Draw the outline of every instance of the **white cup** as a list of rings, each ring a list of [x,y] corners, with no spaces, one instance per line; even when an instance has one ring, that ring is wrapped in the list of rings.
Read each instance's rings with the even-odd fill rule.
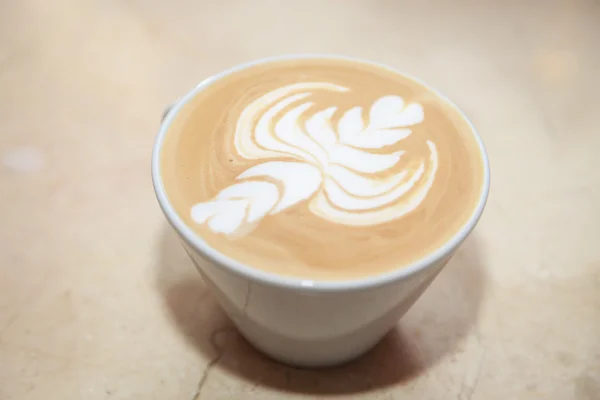
[[[179,236],[188,254],[228,315],[245,338],[257,348],[276,360],[293,365],[308,367],[329,366],[346,362],[366,352],[388,333],[425,290],[476,225],[483,211],[488,196],[490,180],[489,162],[482,141],[471,125],[483,159],[484,178],[481,196],[473,213],[466,224],[440,248],[419,261],[390,272],[356,280],[338,281],[312,281],[264,272],[229,258],[213,249],[187,226],[176,213],[165,192],[160,172],[160,154],[166,132],[180,109],[207,86],[231,73],[254,65],[276,60],[305,58],[310,56],[287,56],[258,61],[238,66],[207,79],[173,105],[166,113],[155,143],[152,158],[152,174],[155,192],[164,214]],[[429,86],[418,81],[457,108],[454,104]],[[349,59],[345,57],[329,57],[335,59]]]

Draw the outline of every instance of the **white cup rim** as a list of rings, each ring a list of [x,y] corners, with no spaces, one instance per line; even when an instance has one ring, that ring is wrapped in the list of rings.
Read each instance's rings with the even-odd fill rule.
[[[168,221],[179,234],[183,240],[200,254],[217,265],[235,274],[259,284],[300,291],[323,292],[334,292],[366,289],[383,285],[410,277],[434,265],[452,253],[466,238],[474,228],[481,216],[488,198],[490,183],[490,169],[488,156],[483,141],[470,120],[454,102],[426,83],[408,74],[386,65],[357,58],[337,55],[299,54],[265,58],[241,64],[223,71],[206,79],[172,105],[165,115],[155,140],[151,162],[153,186],[160,206]],[[251,267],[224,255],[211,247],[182,220],[168,199],[160,173],[160,153],[165,136],[174,119],[182,107],[203,90],[215,82],[235,72],[260,64],[296,59],[324,59],[349,61],[383,68],[402,75],[424,86],[460,113],[469,126],[477,142],[482,159],[483,181],[479,201],[468,221],[447,241],[440,247],[426,256],[412,263],[391,271],[370,276],[343,280],[314,280],[276,274],[264,271]]]

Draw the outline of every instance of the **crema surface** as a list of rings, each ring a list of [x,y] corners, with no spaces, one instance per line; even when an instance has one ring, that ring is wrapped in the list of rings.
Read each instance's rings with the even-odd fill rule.
[[[356,62],[327,59],[296,59],[265,63],[232,73],[210,84],[183,107],[176,116],[165,137],[160,160],[161,174],[168,198],[183,221],[211,246],[225,255],[258,269],[290,276],[320,280],[357,278],[401,268],[435,251],[459,231],[473,213],[480,197],[483,183],[482,157],[471,128],[458,110],[418,82],[385,68]]]

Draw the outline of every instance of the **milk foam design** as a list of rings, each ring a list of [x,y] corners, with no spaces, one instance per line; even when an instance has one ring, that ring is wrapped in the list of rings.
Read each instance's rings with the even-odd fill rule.
[[[317,91],[350,92],[348,88],[322,82],[307,82],[285,86],[267,93],[249,104],[240,115],[233,138],[236,151],[245,159],[262,161],[238,175],[235,183],[224,189],[211,200],[195,204],[191,210],[192,219],[199,224],[205,224],[216,233],[243,235],[248,232],[266,216],[276,214],[306,200],[312,213],[330,222],[355,226],[365,226],[379,224],[399,218],[411,212],[424,200],[434,181],[438,165],[437,149],[433,141],[425,140],[430,156],[403,169],[397,170],[400,160],[411,155],[394,147],[413,132],[408,127],[424,122],[423,106],[414,103],[406,104],[400,96],[390,95],[379,98],[371,105],[366,119],[361,106],[339,111],[336,106],[318,110],[309,97]],[[333,121],[336,114],[342,116],[335,125]],[[392,146],[395,151],[385,151]]]

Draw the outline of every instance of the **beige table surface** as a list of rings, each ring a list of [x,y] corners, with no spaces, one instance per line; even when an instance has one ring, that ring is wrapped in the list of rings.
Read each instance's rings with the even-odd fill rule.
[[[0,0],[0,400],[59,399],[295,399],[322,398],[503,400],[526,399],[600,399],[600,2],[591,0],[429,1],[312,1]],[[387,63],[422,78],[450,96],[470,115],[487,144],[492,164],[492,189],[487,209],[476,231],[437,280],[386,339],[365,357],[339,369],[316,371],[297,370],[272,363],[248,346],[231,326],[169,230],[153,196],[148,159],[164,106],[207,76],[238,63],[272,55],[304,52],[341,53]]]

